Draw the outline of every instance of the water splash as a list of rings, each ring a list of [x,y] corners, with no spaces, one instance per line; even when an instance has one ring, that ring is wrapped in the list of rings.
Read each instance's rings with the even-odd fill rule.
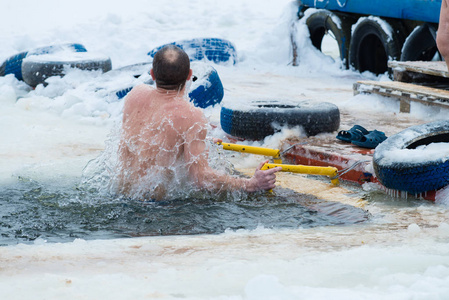
[[[154,200],[153,198],[144,196],[151,190],[162,191],[166,199],[182,199],[197,198],[208,199],[212,198],[217,199],[228,199],[232,201],[238,201],[247,197],[245,193],[237,191],[222,191],[219,193],[214,193],[197,187],[191,182],[187,180],[189,176],[186,171],[189,166],[189,164],[176,159],[166,159],[172,156],[173,149],[161,147],[157,140],[147,140],[144,146],[140,145],[133,150],[140,159],[149,155],[146,150],[152,148],[157,148],[157,152],[150,154],[158,161],[163,162],[163,166],[153,166],[152,172],[146,174],[137,180],[133,180],[132,191],[126,195],[134,199]],[[128,170],[127,166],[119,159],[120,145],[120,141],[122,133],[120,121],[113,128],[106,141],[104,151],[96,158],[90,161],[83,170],[82,178],[80,188],[89,191],[94,191],[104,195],[118,196],[121,190],[120,181],[123,180],[123,176],[128,176],[132,178],[136,174]],[[210,167],[216,171],[237,177],[238,173],[224,151],[211,141],[213,139],[208,137],[206,143],[207,150],[205,154]],[[163,130],[163,126],[159,125],[155,130],[159,132]],[[128,145],[132,148],[136,141],[130,141]],[[182,146],[177,143],[172,148],[177,148]],[[139,137],[132,137],[132,139],[139,139]]]

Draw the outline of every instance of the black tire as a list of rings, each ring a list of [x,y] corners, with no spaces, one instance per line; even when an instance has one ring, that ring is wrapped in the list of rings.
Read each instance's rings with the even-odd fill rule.
[[[22,63],[23,59],[29,55],[38,55],[54,53],[59,51],[66,50],[70,50],[76,52],[87,52],[86,48],[80,44],[64,44],[60,45],[55,45],[39,48],[29,51],[22,52],[8,58],[0,67],[0,76],[4,76],[10,74],[14,74],[18,80],[23,80],[22,71]]]
[[[439,189],[449,184],[449,155],[444,153],[433,155],[431,159],[428,158],[420,160],[415,159],[411,160],[405,160],[401,157],[409,157],[406,155],[398,156],[397,151],[404,149],[415,149],[419,146],[440,142],[449,143],[449,121],[439,121],[435,122],[411,127],[397,134],[390,137],[378,146],[375,151],[373,159],[373,163],[376,176],[383,185],[388,188],[400,191],[405,191],[414,194],[418,194]]]
[[[312,136],[326,132],[333,132],[339,129],[340,121],[340,113],[338,107],[333,104],[324,102],[315,104],[310,104],[306,102],[290,104],[278,101],[252,101],[245,108],[240,104],[233,108],[229,105],[221,107],[221,127],[227,133],[235,137],[252,140],[260,140],[279,131],[281,126],[287,126],[292,127],[301,125],[308,136]]]
[[[434,58],[438,51],[436,43],[436,30],[431,24],[425,23],[425,24],[417,26],[407,38],[403,46],[401,56],[401,61],[430,61]]]
[[[352,67],[361,72],[369,71],[377,75],[385,73],[388,71],[388,60],[399,60],[404,39],[399,33],[394,30],[387,32],[383,28],[395,28],[386,21],[378,18],[371,18],[369,17],[357,22],[353,31],[351,38],[349,53],[349,62]]]
[[[81,55],[81,53],[74,59],[55,59],[54,61],[52,55],[46,56],[42,55],[38,56],[32,55],[23,60],[22,65],[22,73],[24,81],[31,86],[35,87],[39,84],[45,84],[46,79],[53,76],[65,76],[65,68],[75,68],[83,70],[100,70],[104,72],[111,70],[112,66],[111,61],[109,57],[97,57],[93,58],[87,53]]]
[[[322,51],[322,42],[325,35],[330,31],[338,44],[340,58],[345,68],[348,68],[348,58],[351,33],[351,28],[352,22],[347,18],[342,19],[332,12],[324,9],[320,9],[308,16],[306,22],[310,35],[311,42],[318,50]]]
[[[192,63],[193,78],[192,81],[193,81],[189,95],[190,101],[197,107],[204,108],[215,105],[221,102],[224,96],[224,91],[222,83],[218,74],[216,70],[211,66],[206,64],[196,63]]]

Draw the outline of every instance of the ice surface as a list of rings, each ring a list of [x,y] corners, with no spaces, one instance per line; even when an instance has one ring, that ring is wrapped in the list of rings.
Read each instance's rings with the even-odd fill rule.
[[[50,243],[40,238],[32,245],[0,246],[0,299],[141,299],[146,298],[187,299],[444,299],[449,293],[449,250],[447,191],[434,204],[419,200],[395,199],[373,189],[364,193],[373,218],[365,224],[288,230],[260,228],[253,230],[230,230],[217,235],[147,237],[124,239],[83,241],[79,239],[69,243]],[[296,102],[310,100],[337,104],[342,112],[342,129],[359,123],[370,129],[383,128],[389,136],[408,126],[446,118],[447,113],[423,107],[413,108],[409,115],[399,113],[397,103],[379,96],[353,95],[352,84],[359,79],[386,79],[367,73],[362,74],[340,69],[340,63],[313,48],[303,21],[292,24],[296,3],[289,1],[150,0],[100,1],[15,0],[0,2],[0,62],[19,52],[56,43],[82,43],[90,52],[101,53],[110,57],[115,68],[148,61],[147,51],[168,42],[199,37],[216,37],[228,39],[236,45],[240,62],[235,66],[215,66],[225,87],[225,101],[241,102],[259,98],[286,99]],[[137,83],[126,73],[112,80],[104,80],[100,73],[75,70],[63,78],[52,78],[46,87],[41,86],[33,90],[10,75],[0,78],[0,186],[10,186],[21,180],[36,180],[40,183],[77,180],[86,164],[103,150],[108,135],[120,119],[122,102],[109,97],[110,91],[124,87],[123,83]],[[290,129],[255,144],[277,149],[284,138],[301,135],[300,129]],[[299,48],[299,67],[291,67],[291,30]],[[261,160],[256,157],[241,159],[237,156],[233,161],[240,168],[254,167]],[[219,107],[204,110],[212,124],[219,124]],[[217,128],[210,132],[211,136],[225,138],[223,131]],[[5,222],[1,211],[0,222]]]

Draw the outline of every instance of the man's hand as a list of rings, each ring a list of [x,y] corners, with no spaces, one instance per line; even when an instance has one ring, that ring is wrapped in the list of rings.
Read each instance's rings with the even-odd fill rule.
[[[281,167],[277,167],[272,169],[265,170],[261,170],[264,164],[268,163],[268,159],[260,164],[256,170],[254,176],[249,180],[249,184],[247,186],[247,191],[249,192],[253,192],[263,190],[269,190],[274,188],[275,187],[276,177],[275,173],[283,169]]]

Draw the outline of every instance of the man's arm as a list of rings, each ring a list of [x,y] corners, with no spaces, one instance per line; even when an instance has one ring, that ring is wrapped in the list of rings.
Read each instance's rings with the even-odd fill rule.
[[[276,179],[275,173],[282,168],[275,168],[262,171],[261,169],[265,162],[261,163],[255,172],[254,176],[250,179],[235,177],[217,171],[211,168],[208,163],[208,154],[205,140],[207,133],[205,119],[202,115],[196,118],[193,118],[199,120],[186,130],[184,150],[184,158],[188,165],[189,174],[198,186],[210,190],[243,190],[249,192],[253,192],[263,190],[268,190],[274,188]]]

